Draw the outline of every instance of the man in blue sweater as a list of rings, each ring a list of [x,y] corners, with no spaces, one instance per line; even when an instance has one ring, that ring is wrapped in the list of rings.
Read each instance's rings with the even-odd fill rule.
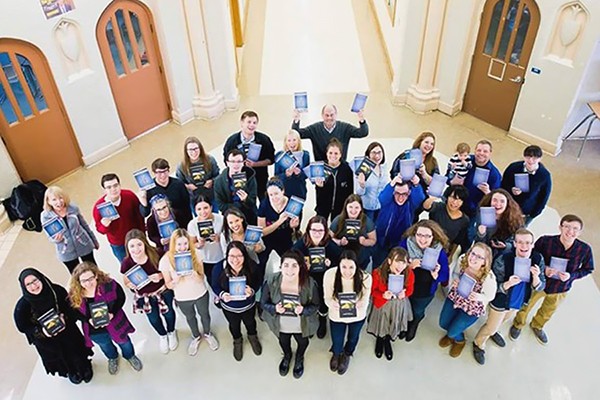
[[[551,174],[540,161],[542,158],[542,150],[539,146],[531,145],[524,149],[523,155],[524,161],[516,161],[510,164],[503,173],[501,186],[506,190],[512,194],[515,200],[520,206],[525,218],[525,222],[526,226],[543,211],[548,201],[551,192],[552,186]],[[520,176],[526,176],[528,180],[528,191],[524,191],[515,184],[515,174],[523,174]]]

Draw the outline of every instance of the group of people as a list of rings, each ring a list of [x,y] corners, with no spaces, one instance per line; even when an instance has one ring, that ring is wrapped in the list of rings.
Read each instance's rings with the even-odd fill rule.
[[[384,146],[375,141],[368,145],[362,159],[347,161],[349,139],[367,137],[370,130],[361,110],[357,114],[359,127],[338,120],[334,104],[322,108],[322,120],[302,129],[298,112],[277,153],[269,136],[258,131],[258,114],[248,110],[241,115],[241,130],[229,136],[222,150],[226,167],[223,171],[195,136],[184,141],[183,158],[172,177],[169,161],[161,158],[152,161],[153,186],[137,193],[121,187],[119,176],[111,172],[101,177],[103,192],[92,211],[97,233],[106,235],[113,254],[120,263],[121,281],[133,295],[133,312],[143,312],[158,335],[159,350],[166,354],[178,348],[179,340],[175,329],[176,303],[190,328],[189,355],[196,355],[203,338],[212,351],[220,346],[211,329],[210,302],[222,310],[233,338],[233,357],[241,362],[244,352],[243,322],[253,354],[262,354],[256,312],[278,338],[283,353],[278,373],[299,378],[304,374],[304,356],[311,338],[325,338],[329,327],[331,342],[330,370],[344,375],[364,329],[375,337],[375,357],[393,359],[392,341],[412,341],[440,285],[447,291],[438,323],[445,333],[438,344],[458,358],[466,344],[465,331],[481,317],[486,320],[473,339],[473,357],[484,365],[487,339],[503,347],[502,323],[512,319],[508,337],[516,341],[527,322],[528,313],[538,301],[544,300],[529,326],[540,343],[549,342],[544,327],[575,281],[593,272],[593,258],[590,246],[578,239],[584,222],[573,213],[561,217],[559,234],[536,237],[526,227],[544,210],[551,191],[551,175],[541,162],[542,150],[536,145],[525,147],[523,159],[510,164],[502,174],[492,162],[492,144],[486,140],[477,141],[472,155],[468,143],[458,144],[443,176],[435,154],[436,137],[431,131],[419,134],[411,147],[396,156],[388,173]],[[15,323],[37,349],[48,373],[69,377],[72,383],[89,382],[93,374],[89,360],[92,344],[97,344],[108,360],[108,373],[117,374],[120,365],[117,347],[134,370],[143,369],[129,336],[135,330],[123,309],[126,295],[121,285],[96,265],[94,253],[100,243],[77,207],[61,188],[52,185],[46,192],[42,222],[61,222],[61,231],[48,237],[56,246],[57,257],[72,273],[68,291],[34,268],[24,269],[19,278],[23,294],[15,309]],[[303,225],[309,210],[291,213],[287,205],[306,198],[310,183],[316,186],[316,213]],[[274,250],[282,260],[277,272],[267,268],[269,257]],[[302,146],[303,138],[312,141],[314,161]],[[324,175],[312,176],[312,165],[323,165]],[[441,178],[448,186],[442,192],[432,186]],[[111,215],[101,212],[107,203],[117,211]],[[291,155],[296,161],[285,165],[279,160]],[[298,347],[293,358],[292,336]],[[428,219],[420,219],[421,211],[428,211]],[[247,239],[258,230],[259,240]],[[415,170],[406,172],[407,159]],[[269,166],[274,164],[274,174],[269,177]],[[83,335],[75,324],[80,321]]]

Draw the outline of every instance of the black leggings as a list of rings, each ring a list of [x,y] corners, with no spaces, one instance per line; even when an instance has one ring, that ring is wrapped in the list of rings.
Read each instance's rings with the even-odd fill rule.
[[[255,316],[255,311],[256,307],[254,305],[252,308],[243,312],[239,313],[231,312],[223,309],[223,313],[229,324],[229,330],[232,335],[233,339],[237,339],[242,338],[241,324],[243,320],[243,322],[246,327],[248,335],[257,335],[257,326]]]
[[[307,337],[303,337],[301,333],[293,333],[295,334],[287,333],[280,333],[279,338],[279,343],[283,351],[284,356],[291,357],[292,353],[291,342],[292,335],[297,343],[297,349],[296,358],[303,358],[306,350],[309,344],[309,340]]]
[[[84,261],[88,261],[93,263],[96,264],[96,262],[93,255],[93,251],[88,254],[80,257],[73,260],[67,261],[63,261],[63,262],[69,271],[70,274],[72,274],[74,269],[82,262]]]

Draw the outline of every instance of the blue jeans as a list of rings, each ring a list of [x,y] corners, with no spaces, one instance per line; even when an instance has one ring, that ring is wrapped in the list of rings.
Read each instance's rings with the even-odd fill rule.
[[[162,294],[165,303],[169,308],[167,312],[162,315],[166,323],[166,331],[159,310],[158,302],[155,297],[150,297],[151,312],[146,314],[146,315],[151,325],[160,336],[163,336],[175,330],[175,320],[176,316],[173,304],[174,292],[171,290],[165,290]],[[143,302],[143,299],[139,300]]]
[[[116,347],[107,331],[103,331],[105,332],[90,335],[90,339],[95,343],[98,344],[105,356],[109,359],[114,359],[118,358],[118,353]],[[127,337],[127,341],[123,343],[117,343],[121,350],[122,354],[125,359],[131,359],[135,354],[134,348],[132,343],[129,337]]]
[[[111,249],[114,255],[119,261],[121,264],[124,259],[125,259],[126,255],[126,250],[124,245],[116,245],[110,244]]]
[[[332,352],[336,355],[341,355],[343,351],[348,355],[352,355],[358,343],[361,330],[366,320],[364,319],[360,321],[349,323],[345,323],[335,322],[330,320],[330,328],[332,340]],[[344,343],[344,339],[346,335],[346,330],[349,332],[345,346]]]
[[[418,298],[410,297],[410,302],[413,314],[413,321],[420,322],[425,316],[425,311],[435,296],[433,295],[426,297],[422,298]]]
[[[380,210],[381,209],[373,210],[364,209],[365,214],[375,223]]]
[[[447,331],[447,336],[453,340],[461,342],[465,340],[464,331],[476,322],[478,318],[477,316],[470,316],[460,309],[454,309],[453,306],[454,303],[448,299],[446,299],[441,312],[439,322],[441,328]]]

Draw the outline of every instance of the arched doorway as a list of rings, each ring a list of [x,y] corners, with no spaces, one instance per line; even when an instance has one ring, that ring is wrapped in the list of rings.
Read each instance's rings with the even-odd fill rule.
[[[161,58],[150,11],[143,5],[136,1],[126,0],[115,0],[103,12],[97,24],[96,35],[102,57],[121,122],[126,136],[131,139],[166,121],[171,119],[169,97],[163,71]]]
[[[17,39],[0,39],[0,134],[5,145],[20,176],[23,181],[34,179],[47,183],[74,170],[82,165],[81,153],[48,64],[42,52],[32,44]]]
[[[463,111],[505,130],[509,130],[521,88],[524,83],[528,64],[540,21],[540,12],[534,0],[488,0],[485,4],[463,105]]]

